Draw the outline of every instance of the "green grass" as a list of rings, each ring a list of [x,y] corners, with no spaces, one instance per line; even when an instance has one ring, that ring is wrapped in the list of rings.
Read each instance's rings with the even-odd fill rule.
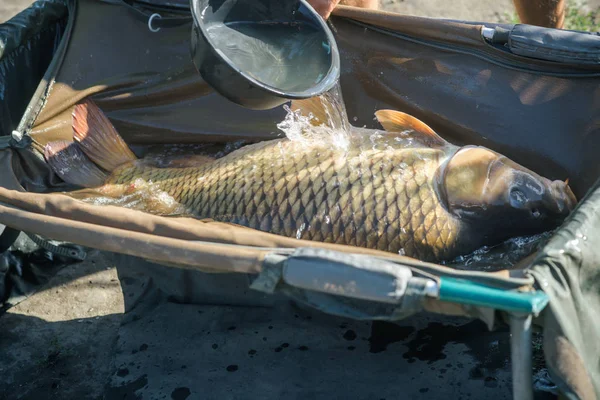
[[[600,31],[600,9],[597,9],[589,11],[583,11],[582,7],[584,7],[587,3],[577,3],[573,1],[567,1],[565,21],[563,29],[568,30],[574,30],[596,32]],[[518,16],[515,11],[511,14],[506,13],[500,22],[505,23],[514,24],[521,23]]]
[[[586,31],[593,31],[595,32],[600,31],[600,9],[593,10],[586,13],[580,10],[577,6],[573,6],[572,2],[568,4],[566,12],[565,24],[564,29]]]

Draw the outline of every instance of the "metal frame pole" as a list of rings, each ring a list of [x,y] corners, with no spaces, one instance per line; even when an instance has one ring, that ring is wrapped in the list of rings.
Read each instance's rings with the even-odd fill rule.
[[[510,321],[511,343],[511,356],[513,396],[514,400],[533,400],[532,352],[532,315],[514,314],[510,314]]]

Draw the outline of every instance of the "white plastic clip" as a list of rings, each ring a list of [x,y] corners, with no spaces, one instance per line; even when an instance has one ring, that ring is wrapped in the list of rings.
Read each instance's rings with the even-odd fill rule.
[[[15,142],[20,142],[23,138],[23,133],[16,130],[13,130],[11,134],[12,138]]]
[[[495,29],[486,27],[487,26],[483,26],[481,30],[482,37],[486,40],[488,41],[492,41],[495,31]]]
[[[152,27],[152,22],[154,18],[162,18],[160,14],[156,13],[155,13],[151,15],[148,20],[148,27],[150,31],[155,33],[159,31],[161,29],[160,27],[155,29],[155,28]]]

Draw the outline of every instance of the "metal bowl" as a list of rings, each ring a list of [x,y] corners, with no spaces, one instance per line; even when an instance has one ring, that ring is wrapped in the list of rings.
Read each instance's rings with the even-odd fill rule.
[[[304,0],[190,0],[194,24],[192,32],[191,51],[194,64],[203,79],[216,91],[231,101],[246,108],[258,110],[272,109],[285,103],[291,99],[305,99],[319,95],[331,89],[339,79],[340,71],[339,52],[333,35],[322,17]]]

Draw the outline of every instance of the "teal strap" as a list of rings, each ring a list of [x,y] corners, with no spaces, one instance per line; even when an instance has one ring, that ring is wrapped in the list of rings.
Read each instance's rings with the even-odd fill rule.
[[[537,314],[545,308],[549,300],[548,296],[542,291],[526,292],[520,292],[500,289],[483,285],[466,280],[447,277],[442,277],[440,281],[439,298],[440,300],[449,302],[494,308],[502,311],[531,314]]]

